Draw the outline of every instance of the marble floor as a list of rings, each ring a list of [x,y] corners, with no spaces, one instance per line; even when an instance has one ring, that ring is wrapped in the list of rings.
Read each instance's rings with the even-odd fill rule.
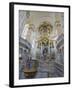
[[[64,75],[64,66],[57,63],[53,60],[48,61],[50,62],[45,61],[41,62],[43,61],[39,61],[39,63],[36,74],[35,75],[33,78],[43,78],[56,77],[63,77]],[[26,79],[25,75],[24,74],[24,66],[22,60],[19,64],[19,79]]]

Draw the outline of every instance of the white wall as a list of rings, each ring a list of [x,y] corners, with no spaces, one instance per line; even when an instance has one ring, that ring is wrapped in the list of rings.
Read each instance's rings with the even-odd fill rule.
[[[1,0],[0,3],[0,90],[3,90],[1,89],[5,90],[8,89],[6,90],[12,89],[8,87],[8,83],[9,73],[9,2],[12,1],[25,2],[36,3],[34,2],[39,3],[44,3],[48,4],[46,3],[51,4],[70,4],[72,7],[72,0]],[[25,90],[23,89],[27,90],[31,89],[32,90],[38,90],[36,89],[40,90],[38,89],[45,90],[71,90],[72,88],[72,84],[70,85],[63,85],[49,86],[39,87],[35,87],[21,88],[14,88],[17,89],[22,90],[20,89]],[[72,39],[72,36],[71,37]],[[72,65],[72,62],[71,63]],[[71,67],[72,69],[72,66]]]
[[[19,10],[19,23],[20,21],[19,28],[19,34],[21,37],[22,31],[23,33],[24,26],[26,19],[26,11],[25,13],[22,9],[20,12]]]

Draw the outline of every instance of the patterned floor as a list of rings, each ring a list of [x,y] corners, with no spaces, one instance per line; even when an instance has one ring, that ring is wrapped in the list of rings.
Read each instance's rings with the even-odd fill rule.
[[[43,78],[56,77],[63,77],[64,75],[64,66],[55,62],[56,61],[52,60],[48,62],[47,63],[48,59],[47,61],[42,61],[44,62],[40,61],[39,64],[39,65],[37,69],[37,72],[34,78]],[[22,61],[19,63],[19,79],[25,79],[24,70],[23,66],[24,68]]]

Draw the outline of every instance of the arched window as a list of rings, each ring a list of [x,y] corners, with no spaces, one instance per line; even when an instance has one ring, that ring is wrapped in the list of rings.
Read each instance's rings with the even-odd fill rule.
[[[29,24],[25,24],[24,27],[24,29],[21,36],[23,39],[26,39],[29,28]]]

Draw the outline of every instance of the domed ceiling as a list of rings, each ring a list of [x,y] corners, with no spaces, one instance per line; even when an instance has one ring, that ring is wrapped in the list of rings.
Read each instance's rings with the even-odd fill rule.
[[[20,19],[20,24],[21,22],[23,26],[22,30],[19,31],[21,31],[20,34],[21,37],[27,40],[32,44],[32,42],[35,46],[36,42],[39,48],[39,45],[43,45],[43,44],[47,45],[51,42],[52,42],[53,39],[54,41],[54,36],[56,38],[59,32],[60,34],[63,30],[61,29],[63,28],[61,24],[63,21],[63,13],[57,13],[51,12],[47,12],[43,11],[45,12],[41,11],[43,12],[39,11],[20,11],[20,17],[22,17],[22,19]],[[23,17],[24,14],[24,19]],[[23,24],[24,22],[24,26]]]

